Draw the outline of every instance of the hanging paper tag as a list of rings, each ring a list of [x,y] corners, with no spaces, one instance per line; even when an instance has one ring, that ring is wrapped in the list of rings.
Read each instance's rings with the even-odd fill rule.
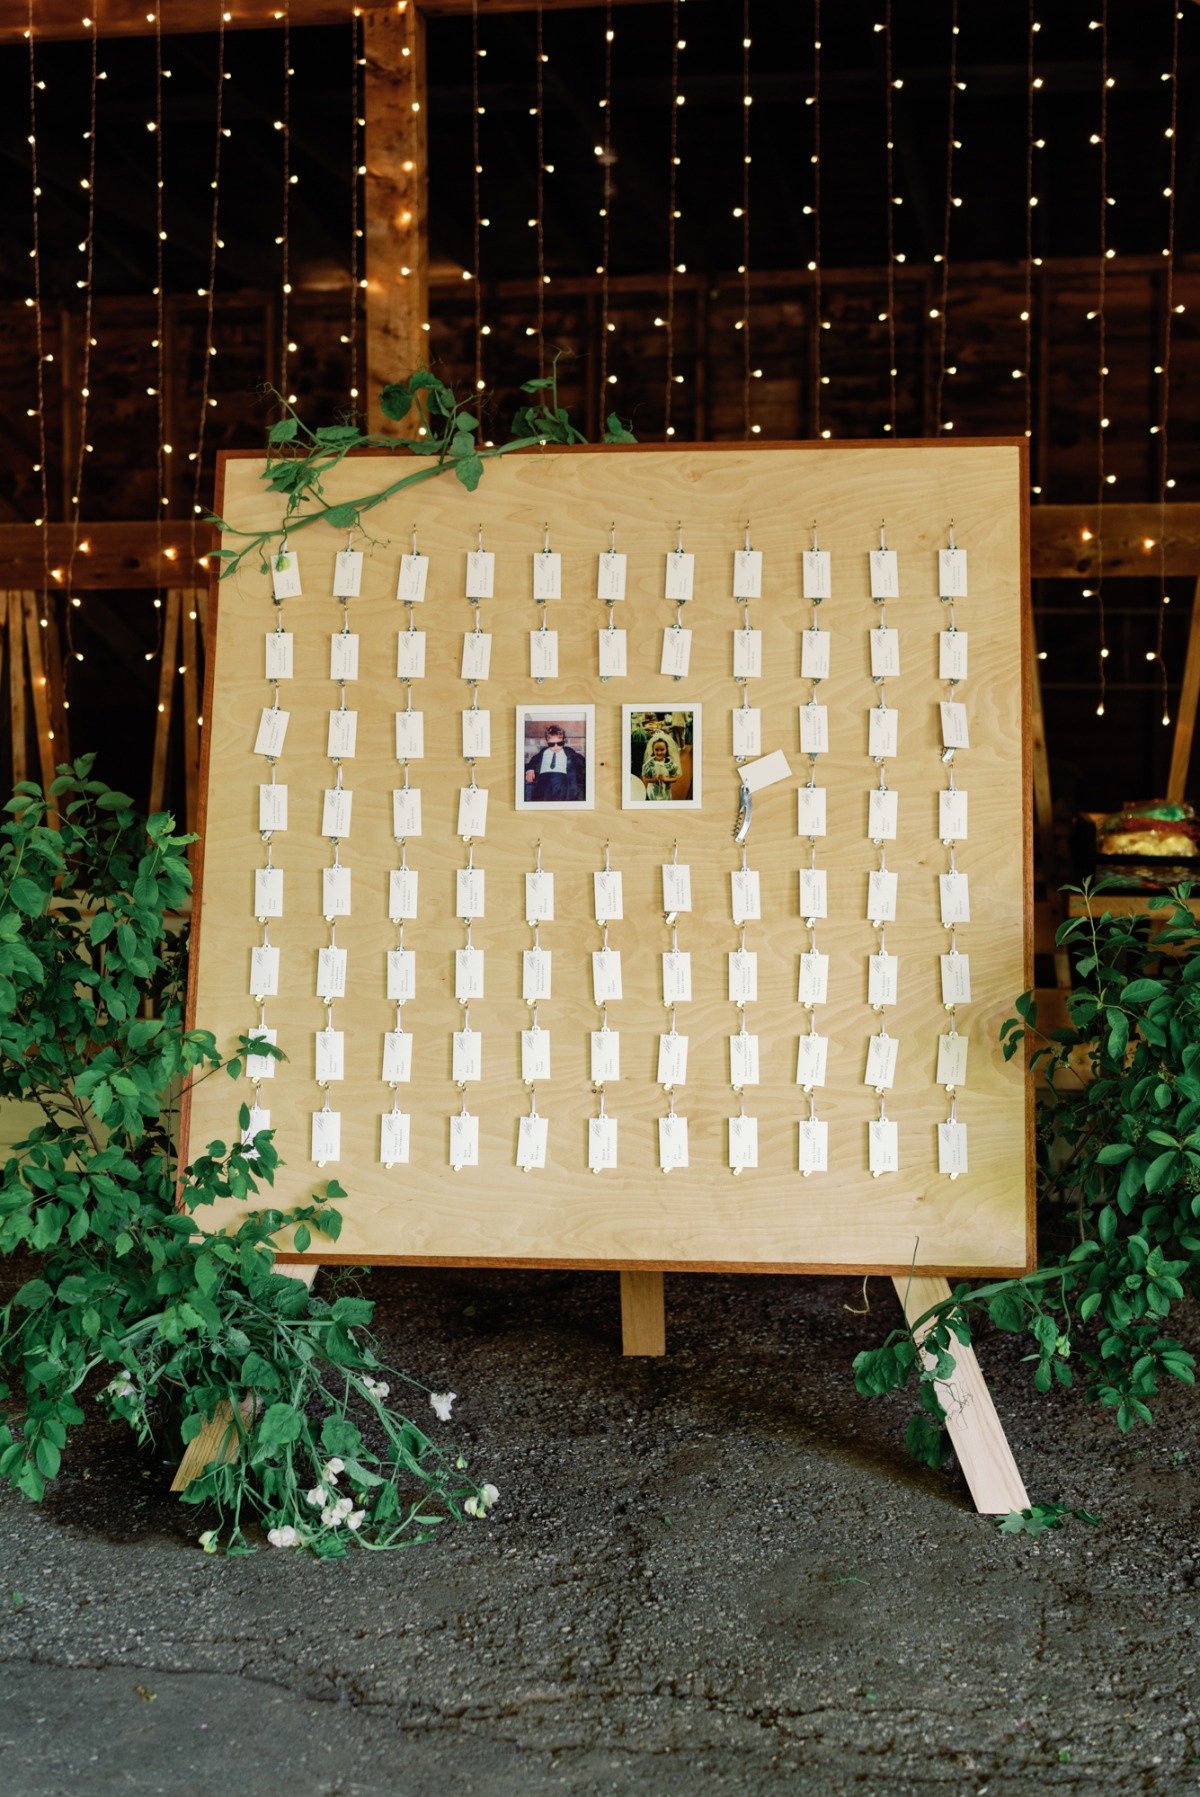
[[[395,752],[397,760],[421,759],[424,755],[423,711],[405,710],[395,713]]]
[[[882,1007],[895,1005],[898,1001],[898,956],[884,952],[870,955],[868,962],[868,1005]]]
[[[750,549],[742,549],[734,552],[732,598],[744,600],[761,598],[762,592],[763,552]]]
[[[968,1172],[967,1143],[967,1126],[956,1121],[944,1121],[937,1124],[938,1169],[940,1174],[952,1176]]]
[[[659,1163],[662,1170],[688,1167],[688,1134],[687,1119],[679,1116],[659,1118],[658,1130],[659,1140]]]
[[[422,835],[422,814],[420,789],[415,788],[393,788],[393,835],[398,841]]]
[[[522,950],[522,996],[524,1001],[529,1002],[551,998],[552,955],[550,951],[536,947]]]
[[[939,1035],[936,1076],[936,1084],[954,1089],[964,1086],[966,1081],[968,1038],[965,1034],[951,1032]]]
[[[731,874],[731,911],[733,922],[739,925],[745,922],[758,920],[761,916],[760,878],[757,871],[749,869],[734,869]]]
[[[466,560],[465,596],[469,599],[489,599],[493,597],[495,556],[493,552],[477,550],[468,552]]]
[[[271,557],[271,575],[274,598],[278,601],[301,596],[301,585],[296,551],[280,551]]]
[[[757,988],[758,958],[756,951],[738,949],[727,954],[727,973],[728,997],[730,1002],[740,1004],[757,1002]]]
[[[561,599],[561,555],[557,552],[539,551],[532,557],[532,596],[537,603]]]
[[[525,915],[528,923],[552,921],[554,916],[554,874],[546,872],[536,871],[525,875]]]
[[[259,811],[258,826],[260,833],[269,834],[287,829],[288,802],[288,789],[286,784],[272,784],[259,784]]]
[[[618,1128],[617,1119],[606,1116],[590,1118],[588,1122],[588,1161],[589,1171],[597,1172],[617,1167]]]
[[[827,1002],[829,965],[829,955],[810,949],[801,953],[799,960],[798,1002],[807,1006],[821,1005]]]
[[[348,950],[327,946],[317,950],[316,996],[323,999],[337,999],[345,996]]]
[[[290,632],[272,631],[265,636],[265,677],[269,680],[289,679],[293,677],[293,636]]]
[[[463,679],[471,681],[484,681],[489,677],[492,642],[490,633],[472,630],[464,634],[460,673]]]
[[[525,1114],[519,1119],[516,1164],[526,1171],[545,1167],[548,1142],[548,1118]]]
[[[961,681],[967,678],[968,668],[968,632],[957,630],[939,632],[939,679]]]
[[[529,653],[530,677],[536,679],[556,678],[558,674],[558,631],[537,629],[529,633]]]
[[[598,1086],[620,1079],[620,1035],[618,1031],[603,1029],[590,1033],[590,1077],[593,1084]]]
[[[939,706],[943,746],[947,748],[968,748],[969,744],[968,716],[966,706],[959,702],[943,701]]]
[[[315,1067],[314,1078],[318,1084],[342,1080],[344,1076],[344,1032],[333,1029],[326,1029],[315,1032]]]
[[[262,709],[254,746],[254,753],[274,759],[282,755],[290,713],[273,707]]]
[[[898,556],[896,550],[876,549],[869,552],[870,590],[872,600],[885,600],[899,597]]]
[[[478,1165],[479,1153],[479,1118],[462,1112],[450,1116],[449,1160],[454,1168]]]
[[[351,871],[348,866],[325,867],[322,871],[322,915],[326,918],[351,915]]]
[[[869,1170],[873,1175],[899,1171],[898,1144],[898,1125],[891,1120],[872,1120],[868,1126],[868,1150]]]
[[[605,679],[624,677],[627,673],[627,634],[624,629],[606,628],[597,632],[598,648],[598,674]]]
[[[408,1114],[392,1110],[381,1115],[379,1160],[385,1165],[403,1165],[409,1163],[410,1149],[411,1118]]]
[[[803,595],[808,600],[824,600],[832,597],[831,578],[831,556],[829,551],[808,550],[803,552],[802,561]]]
[[[823,680],[829,677],[831,633],[814,627],[805,629],[801,634],[801,676],[806,679]]]
[[[762,630],[741,628],[733,631],[733,674],[735,679],[743,680],[760,678],[762,674]]]
[[[899,630],[889,627],[875,627],[868,632],[870,648],[870,663],[872,677],[878,679],[899,677],[900,671],[900,653]]]
[[[257,1135],[271,1129],[271,1114],[268,1108],[252,1104],[248,1109],[247,1123],[241,1134],[241,1144],[243,1148],[250,1148]],[[252,1151],[250,1158],[257,1158],[257,1151]]]
[[[899,1044],[897,1038],[876,1034],[869,1039],[863,1085],[879,1090],[890,1089],[894,1082]]]
[[[625,553],[613,552],[604,552],[598,558],[596,598],[606,602],[624,601],[626,594],[626,575],[627,559]]]
[[[331,759],[343,759],[354,758],[356,751],[357,711],[345,709],[338,709],[329,712],[326,755]]]
[[[866,914],[868,920],[876,924],[895,921],[897,905],[898,874],[885,870],[873,870],[869,873]]]
[[[547,1081],[551,1079],[551,1054],[550,1031],[539,1027],[521,1031],[521,1052],[522,1080],[528,1083]]]
[[[729,1049],[730,1085],[736,1089],[759,1083],[759,1039],[756,1033],[738,1032],[728,1038]]]
[[[938,551],[939,595],[944,598],[958,598],[967,596],[967,552],[960,548],[945,548]]]
[[[406,603],[422,603],[425,599],[430,561],[429,557],[421,554],[405,554],[401,558],[396,595],[397,600]]]
[[[485,874],[483,869],[467,868],[456,870],[456,916],[462,919],[471,919],[484,916],[485,896]]]
[[[484,994],[484,952],[477,947],[463,947],[455,950],[455,998],[461,1002],[482,998]]]
[[[797,792],[797,834],[803,837],[824,837],[827,830],[827,799],[826,788],[814,787],[800,787]]]
[[[272,1055],[254,1052],[255,1045],[277,1046],[278,1030],[257,1024],[246,1032],[249,1045],[246,1060],[246,1076],[253,1082],[275,1077],[276,1058]]]
[[[737,707],[732,712],[732,755],[743,759],[761,754],[761,709],[752,707]]]
[[[800,744],[802,752],[812,755],[827,753],[829,745],[828,726],[828,708],[824,705],[807,703],[799,707]]]
[[[323,798],[321,834],[327,838],[336,839],[347,838],[350,833],[352,815],[353,795],[349,789],[339,788],[324,789]]]
[[[477,1082],[482,1079],[482,1036],[480,1031],[466,1028],[452,1034],[452,1078],[455,1083]]]
[[[415,997],[415,951],[407,949],[387,950],[386,965],[386,995],[389,1000],[398,1003],[408,1002]]]
[[[622,979],[620,950],[602,949],[592,953],[593,984],[593,1002],[601,1003],[620,999],[622,995]]]
[[[397,634],[397,677],[404,680],[423,679],[425,671],[426,632],[407,629]]]
[[[877,759],[894,758],[898,753],[898,711],[893,707],[883,707],[875,706],[869,712],[869,727],[868,754]]]
[[[400,1030],[384,1032],[381,1079],[390,1084],[409,1083],[411,1079],[413,1052],[413,1038],[411,1032]]]
[[[277,947],[257,945],[251,948],[249,990],[251,997],[266,997],[278,995],[280,951]]]
[[[359,638],[357,634],[338,631],[330,637],[330,679],[337,681],[355,681],[358,677]]]
[[[623,875],[618,871],[609,869],[595,872],[593,876],[595,920],[600,924],[611,921],[617,921],[623,919]]]
[[[415,919],[418,914],[418,872],[414,868],[390,869],[389,878],[389,895],[388,914],[390,921],[397,922]]]
[[[692,995],[691,954],[683,951],[667,951],[661,955],[663,1004],[691,1002]]]
[[[938,957],[940,964],[942,1001],[945,1006],[971,1003],[970,956],[956,951]]]
[[[340,1158],[340,1112],[322,1110],[312,1114],[311,1125],[311,1160],[318,1163],[337,1162]]]
[[[796,1083],[803,1088],[824,1087],[826,1079],[829,1039],[818,1034],[802,1034],[798,1039],[796,1074]]]
[[[254,914],[259,920],[283,916],[283,870],[276,868],[254,870]]]
[[[683,603],[690,601],[693,594],[694,554],[673,550],[666,557],[664,588],[664,597],[668,600]]]
[[[753,761],[743,764],[739,770],[741,781],[749,791],[755,792],[791,777],[791,770],[784,752],[777,749]]]
[[[685,676],[689,669],[692,634],[690,629],[672,626],[664,629],[659,673],[680,677]]]
[[[692,907],[690,865],[680,863],[668,863],[661,866],[663,910],[667,914],[691,912]]]
[[[898,796],[897,792],[874,789],[869,792],[867,834],[869,839],[876,842],[896,839],[898,825]]]
[[[758,1123],[756,1118],[741,1115],[728,1118],[728,1163],[731,1169],[754,1168],[758,1166]]]
[[[969,923],[970,919],[969,892],[967,875],[960,872],[948,872],[938,876],[941,920],[944,926]]]
[[[814,868],[800,868],[799,873],[799,907],[801,916],[808,920],[827,917],[827,870]]]
[[[362,551],[344,550],[336,553],[335,557],[333,587],[333,596],[339,598],[356,597],[360,595],[364,556]]]
[[[799,1124],[798,1139],[799,1143],[798,1170],[802,1175],[828,1171],[828,1122],[818,1119],[802,1119]]]
[[[457,834],[464,839],[484,836],[486,832],[488,797],[487,790],[479,787],[460,788],[457,824]]]
[[[954,791],[940,791],[938,795],[939,803],[939,839],[946,842],[963,840],[967,839],[968,793],[964,790],[958,789]]]

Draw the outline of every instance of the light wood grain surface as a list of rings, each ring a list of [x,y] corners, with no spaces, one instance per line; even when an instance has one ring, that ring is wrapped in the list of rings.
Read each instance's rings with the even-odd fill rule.
[[[1001,1271],[1028,1264],[1027,1091],[1022,1066],[1001,1061],[995,1035],[1027,978],[1029,868],[1022,674],[1023,484],[1018,446],[954,444],[524,454],[490,466],[475,495],[444,478],[369,513],[363,596],[350,602],[350,627],[360,635],[357,757],[344,766],[356,813],[341,859],[352,868],[354,910],[337,931],[349,954],[349,997],[335,1008],[346,1037],[347,1077],[330,1098],[342,1114],[345,1232],[332,1258],[646,1267],[843,1268]],[[293,718],[277,777],[289,785],[290,828],[274,840],[287,904],[270,937],[281,949],[283,994],[266,1007],[289,1059],[263,1088],[285,1163],[272,1201],[301,1199],[322,1176],[309,1160],[310,1113],[322,1102],[313,1077],[316,951],[328,939],[320,908],[326,717],[338,694],[328,678],[329,636],[341,624],[331,568],[346,535],[319,527],[297,534],[305,598],[287,604],[296,673],[281,695]],[[267,578],[254,567],[220,586],[210,652],[204,861],[193,991],[195,1018],[227,1047],[257,1016],[249,991],[260,762],[251,752],[260,707],[269,701],[262,639],[274,622]],[[958,783],[970,793],[970,836],[958,856],[970,879],[972,918],[959,940],[971,957],[970,1068],[958,1113],[969,1129],[970,1171],[953,1182],[937,1173],[935,1129],[948,1104],[934,1080],[940,1004],[937,876],[947,863],[936,832],[939,761],[936,553],[951,518],[970,559],[970,597],[958,605],[958,626],[970,632],[970,748],[958,754]],[[866,879],[877,858],[865,834],[867,795],[878,775],[867,754],[870,604],[866,564],[882,518],[900,559],[901,595],[887,617],[901,632],[903,676],[888,686],[900,714],[900,753],[887,772],[900,797],[900,833],[887,858],[899,875],[899,915],[887,943],[901,958],[901,1002],[887,1020],[902,1049],[888,1112],[900,1125],[900,1173],[870,1178],[865,1131],[877,1101],[862,1084],[868,1036],[878,1023],[866,1004]],[[759,1125],[759,1167],[734,1178],[726,1165],[727,1120],[736,1113],[725,1040],[739,1025],[726,993],[726,954],[738,944],[728,905],[738,781],[731,755],[733,556],[747,524],[764,557],[764,597],[751,611],[764,636],[764,676],[750,687],[763,719],[763,750],[783,749],[793,777],[756,795],[748,861],[761,875],[764,920],[746,933],[759,958],[759,1000],[747,1016],[760,1041],[762,1080],[745,1098]],[[818,1015],[832,1050],[818,1110],[830,1123],[830,1172],[805,1179],[797,1173],[797,1123],[808,1107],[794,1081],[797,1036],[809,1026],[797,999],[798,953],[808,944],[796,891],[808,844],[798,837],[800,635],[811,614],[800,594],[800,560],[814,518],[833,559],[833,593],[819,619],[832,633],[832,671],[819,696],[829,706],[832,746],[817,772],[829,795],[829,829],[817,859],[829,871],[829,913],[818,942],[831,956],[830,1002]],[[382,1034],[395,1023],[385,992],[388,870],[398,864],[391,828],[395,715],[406,694],[396,677],[397,569],[414,522],[430,562],[428,602],[413,611],[427,638],[427,671],[412,700],[425,714],[426,757],[410,769],[423,794],[424,832],[407,850],[420,878],[420,912],[404,939],[417,953],[417,999],[404,1008],[415,1042],[413,1083],[399,1094],[412,1119],[412,1164],[387,1171],[378,1161]],[[496,561],[496,597],[482,607],[494,654],[478,703],[491,711],[492,755],[476,769],[490,796],[488,829],[474,856],[486,873],[486,909],[473,934],[486,956],[486,997],[470,1013],[483,1038],[484,1078],[468,1099],[481,1121],[480,1166],[451,1172],[448,1120],[461,1101],[450,1078],[454,951],[465,939],[454,913],[455,872],[467,858],[458,836],[462,636],[474,619],[464,595],[465,556],[480,523]],[[596,809],[543,815],[514,809],[514,707],[558,700],[597,707]],[[667,1105],[655,1081],[664,927],[659,872],[675,841],[692,872],[694,912],[680,918],[679,947],[691,951],[694,998],[677,1016],[690,1041],[688,1080],[675,1099],[691,1130],[688,1171],[659,1172],[656,1125]],[[530,1102],[521,1080],[523,882],[538,841],[556,884],[556,915],[540,934],[553,956],[553,994],[539,1014],[552,1036],[553,1077],[537,1101],[550,1126],[547,1168],[525,1174],[514,1166],[518,1121]],[[588,1032],[597,1025],[588,958],[601,941],[590,898],[606,843],[624,879],[624,916],[609,932],[622,955],[624,996],[608,1013],[621,1038],[621,1078],[606,1094],[621,1133],[618,1169],[587,1173]],[[620,706],[703,706],[703,801],[700,811],[620,807]],[[628,633],[629,676],[601,684],[597,674],[596,560],[614,523],[628,562],[628,596],[616,616]],[[696,565],[691,674],[678,685],[658,675],[661,632],[675,617],[662,578],[679,522]],[[530,563],[546,523],[563,561],[563,598],[547,608],[559,635],[560,679],[537,688],[528,676],[528,632],[538,626]],[[242,529],[279,520],[256,459],[226,460],[223,514]],[[229,1137],[247,1090],[220,1078],[199,1086],[192,1105],[191,1144]],[[328,480],[331,501],[374,491],[396,476],[395,460],[359,457]]]

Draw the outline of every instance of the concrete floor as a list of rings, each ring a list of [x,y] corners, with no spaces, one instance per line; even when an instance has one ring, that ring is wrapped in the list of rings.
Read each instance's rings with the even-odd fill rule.
[[[1109,1420],[1059,1396],[1036,1399],[1012,1338],[989,1339],[980,1354],[1032,1497],[1085,1504],[1104,1520],[1033,1541],[1006,1538],[972,1512],[957,1474],[915,1468],[901,1446],[906,1407],[855,1397],[849,1361],[894,1320],[889,1282],[871,1282],[872,1316],[856,1316],[860,1282],[700,1277],[668,1279],[668,1358],[653,1363],[620,1359],[615,1276],[380,1271],[369,1280],[389,1353],[432,1385],[457,1389],[456,1436],[503,1495],[497,1514],[422,1548],[319,1566],[276,1551],[233,1562],[203,1557],[193,1542],[204,1521],[166,1495],[167,1468],[139,1460],[126,1438],[98,1423],[74,1449],[53,1497],[39,1510],[9,1496],[0,1503],[0,1781],[20,1797],[169,1793],[174,1797],[427,1794],[455,1785],[509,1797],[556,1791],[700,1793],[1179,1792],[1200,1786],[1197,1699],[1196,1394],[1174,1388],[1160,1404],[1157,1427],[1122,1441]]]

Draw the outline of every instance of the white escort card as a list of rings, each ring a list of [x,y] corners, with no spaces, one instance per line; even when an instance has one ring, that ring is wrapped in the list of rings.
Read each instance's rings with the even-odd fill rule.
[[[761,754],[761,709],[753,707],[738,707],[731,712],[732,732],[732,753],[736,758],[743,759]]]
[[[322,917],[329,919],[351,915],[351,868],[339,865],[322,869]]]
[[[618,1164],[618,1123],[616,1118],[604,1116],[591,1118],[588,1122],[588,1161],[589,1171],[598,1172],[615,1168]]]
[[[746,548],[734,551],[732,597],[736,600],[758,599],[762,596],[763,552]]]
[[[965,840],[967,836],[968,794],[964,789],[938,791],[939,815],[938,836],[944,842]]]
[[[756,629],[743,628],[733,631],[733,675],[736,680],[756,679],[762,677],[763,663],[762,631]]]
[[[899,957],[886,951],[868,956],[868,1004],[874,1007],[895,1006],[898,1002],[898,967]]]
[[[387,1167],[408,1164],[410,1158],[411,1120],[408,1114],[395,1110],[381,1115],[379,1160]]]
[[[827,795],[825,787],[805,786],[797,789],[797,834],[802,837],[817,838],[824,837],[827,832]]]
[[[426,595],[430,557],[417,553],[402,555],[401,560],[396,595],[397,600],[407,604],[424,602]]]
[[[397,678],[404,680],[422,679],[425,674],[426,646],[426,632],[413,629],[407,629],[397,634]]]
[[[967,708],[962,702],[942,701],[939,706],[942,740],[944,748],[969,748],[969,732]]]
[[[968,677],[968,632],[955,629],[939,632],[939,679],[960,682]]]
[[[829,551],[808,550],[803,552],[802,561],[803,598],[812,601],[822,601],[832,597],[831,569],[831,556]]]
[[[477,1166],[479,1159],[479,1118],[463,1111],[450,1116],[449,1145],[449,1157],[451,1165],[456,1170],[469,1166]]]
[[[605,868],[593,874],[594,909],[595,919],[598,924],[623,920],[623,877],[620,871]]]
[[[552,996],[552,953],[540,947],[534,947],[522,951],[522,999],[529,1004]]]
[[[360,596],[364,556],[363,551],[347,550],[336,552],[334,564],[333,596],[340,599]]]
[[[280,949],[270,945],[256,945],[251,948],[249,989],[250,995],[257,998],[276,996],[278,991],[280,960]]]
[[[477,549],[468,553],[466,559],[465,597],[469,599],[491,599],[494,593],[495,553]]]
[[[758,992],[758,954],[754,951],[740,949],[727,953],[727,985],[729,1001],[736,1004],[748,1004],[757,1002]]]
[[[407,709],[395,713],[395,755],[398,760],[420,759],[424,757],[424,715],[422,711]]]
[[[729,1117],[727,1127],[728,1163],[730,1168],[737,1171],[747,1168],[755,1168],[758,1164],[758,1119],[743,1115]]]
[[[883,601],[899,598],[898,556],[896,551],[881,548],[869,551],[870,595],[873,600]]]
[[[970,919],[968,876],[962,872],[952,871],[938,875],[941,922],[945,926],[969,923]]]
[[[954,1177],[968,1171],[967,1143],[967,1127],[956,1120],[947,1120],[937,1124],[938,1168],[940,1174]]]
[[[332,1028],[316,1031],[314,1038],[315,1052],[315,1065],[314,1078],[319,1085],[344,1079],[344,1032]]]
[[[673,862],[661,865],[663,910],[666,914],[689,913],[692,909],[691,873],[689,865]]]
[[[939,1035],[936,1075],[936,1084],[950,1088],[960,1088],[966,1084],[968,1037],[955,1031]]]
[[[413,950],[397,948],[386,952],[386,996],[391,1001],[402,1004],[411,1001],[416,994],[415,966],[416,956]]]
[[[538,603],[561,599],[561,555],[557,552],[544,550],[534,553],[532,560],[532,597]]]
[[[890,790],[872,789],[868,797],[868,811],[867,836],[874,842],[895,840],[898,828],[898,794]]]
[[[663,630],[659,673],[680,678],[686,675],[689,668],[692,637],[692,630],[670,625]]]
[[[866,913],[868,921],[877,924],[895,921],[897,912],[898,874],[888,870],[871,870],[868,876],[867,906]]]
[[[352,759],[356,755],[357,712],[345,708],[330,711],[328,715],[327,747],[326,754],[331,759]]]
[[[826,1081],[828,1058],[829,1039],[814,1032],[801,1035],[798,1039],[796,1074],[796,1083],[804,1089],[823,1087]]]
[[[949,1007],[971,1002],[970,957],[955,950],[939,957],[940,965],[942,1004]]]
[[[460,1002],[467,1002],[484,997],[484,954],[482,950],[472,946],[465,946],[455,950],[454,965],[454,980],[455,998]]]
[[[341,1119],[339,1112],[322,1110],[311,1114],[311,1159],[318,1164],[336,1162],[340,1159]]]
[[[529,632],[529,665],[530,677],[537,680],[556,678],[558,674],[558,632],[554,630],[538,629]]]
[[[250,1081],[255,1082],[275,1077],[276,1057],[267,1053],[255,1052],[256,1047],[275,1047],[278,1041],[278,1031],[263,1025],[254,1025],[246,1033],[248,1047],[246,1061],[246,1075]]]
[[[590,1032],[590,1077],[593,1084],[598,1086],[620,1079],[620,1035],[618,1031],[603,1028],[598,1031]]]
[[[271,566],[271,574],[274,600],[278,601],[301,596],[301,584],[296,551],[281,550],[272,557]]]
[[[609,603],[624,601],[626,594],[627,557],[624,553],[610,551],[598,555],[596,598]]]
[[[531,1171],[545,1166],[548,1146],[548,1118],[526,1114],[519,1118],[516,1163],[522,1170]]]
[[[290,714],[285,710],[275,707],[262,709],[254,746],[254,753],[273,759],[279,758],[283,751]]]
[[[340,630],[330,637],[330,659],[329,678],[335,681],[356,681],[358,677],[359,655],[359,639],[358,634]]]
[[[537,1026],[521,1032],[521,1062],[522,1080],[529,1084],[548,1081],[551,1077],[551,1050],[550,1031]]]
[[[826,917],[828,913],[827,900],[827,870],[816,868],[800,868],[799,873],[799,904],[800,914],[804,919],[814,920]]]
[[[693,597],[694,555],[677,549],[667,554],[665,567],[664,598],[677,603],[688,603]]]
[[[897,757],[898,752],[898,713],[895,707],[874,706],[869,713],[868,753],[877,760]]]
[[[686,1082],[689,1037],[672,1031],[659,1035],[656,1082],[667,1089]]]
[[[872,1120],[868,1126],[868,1157],[869,1171],[874,1175],[899,1171],[898,1124],[889,1120]]]
[[[460,789],[459,796],[456,834],[465,839],[484,836],[486,832],[488,805],[488,794],[486,789],[473,786]]]
[[[257,1135],[271,1128],[271,1114],[269,1109],[255,1104],[248,1107],[247,1122],[241,1133],[241,1144],[243,1148],[250,1148]]]
[[[254,916],[260,920],[283,916],[283,869],[272,868],[256,869],[254,875]]]
[[[468,1027],[452,1033],[452,1079],[458,1085],[482,1080],[482,1033]]]
[[[475,630],[464,633],[460,671],[461,679],[479,682],[489,679],[492,643],[491,633]]]
[[[491,755],[490,711],[474,707],[463,710],[461,714],[462,736],[462,756],[467,759],[487,758]]]
[[[802,1175],[828,1171],[828,1124],[825,1120],[815,1119],[801,1120],[799,1124],[798,1169]]]
[[[688,1167],[688,1132],[687,1119],[679,1116],[668,1116],[659,1119],[658,1127],[660,1168],[665,1171]]]
[[[261,834],[270,834],[276,831],[286,831],[288,824],[288,788],[286,784],[259,784],[259,807],[258,828]]]
[[[813,680],[823,680],[829,677],[831,634],[814,626],[801,631],[801,677]]]
[[[398,1029],[384,1032],[382,1058],[381,1079],[390,1084],[410,1083],[411,1079],[413,1056],[413,1038],[411,1032]]]
[[[682,951],[670,950],[661,955],[662,977],[662,996],[664,1005],[691,1002],[692,996],[691,953]]]
[[[552,921],[554,917],[554,874],[538,869],[525,875],[525,917],[529,924]]]
[[[422,833],[422,817],[421,794],[419,789],[406,787],[393,789],[393,835],[398,841],[419,837]]]
[[[340,787],[323,790],[321,835],[331,839],[343,839],[349,836],[351,828],[353,801],[353,795],[350,790]]]
[[[735,1089],[759,1084],[759,1039],[756,1033],[742,1031],[728,1037],[729,1055],[729,1084]]]
[[[731,913],[733,922],[738,925],[761,919],[761,902],[760,877],[758,871],[745,868],[732,870],[730,877],[731,887]]]
[[[329,945],[319,949],[317,955],[316,986],[316,997],[328,1000],[345,997],[347,971],[348,951]]]
[[[291,679],[293,675],[293,637],[290,632],[272,631],[265,636],[265,677],[269,680]]]
[[[620,950],[605,948],[592,953],[593,997],[595,1003],[599,1004],[622,999],[622,975]]]
[[[872,678],[879,680],[898,677],[900,673],[900,639],[898,629],[880,626],[871,629],[868,633],[870,649],[870,664]]]
[[[456,916],[460,919],[468,920],[484,916],[485,910],[485,870],[478,868],[471,867],[456,870]]]
[[[799,706],[800,747],[803,752],[811,755],[826,754],[829,748],[828,709],[825,705],[810,702]]]
[[[597,632],[598,648],[598,674],[604,680],[623,677],[627,674],[627,633],[625,629],[605,628]]]
[[[967,552],[959,547],[941,549],[938,553],[939,594],[943,599],[967,597]]]
[[[869,1040],[863,1084],[878,1091],[890,1089],[894,1082],[899,1043],[897,1039],[883,1034],[875,1034]]]
[[[799,960],[798,1002],[809,1007],[826,1004],[828,995],[829,955],[815,950],[801,952]]]

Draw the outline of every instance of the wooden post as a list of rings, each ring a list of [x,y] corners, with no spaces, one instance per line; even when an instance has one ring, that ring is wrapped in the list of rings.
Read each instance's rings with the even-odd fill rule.
[[[956,1342],[953,1349],[956,1365],[952,1380],[937,1390],[946,1415],[946,1427],[977,1510],[982,1514],[1001,1515],[1029,1507],[1029,1499],[974,1351]],[[950,1284],[943,1277],[911,1277],[905,1275],[892,1279],[898,1298],[909,1322],[950,1296]]]
[[[27,778],[27,729],[25,695],[25,661],[23,619],[23,595],[11,590],[7,596],[9,663],[9,700],[12,754],[12,779],[14,786]]]
[[[193,592],[180,593],[180,638],[184,671],[182,729],[184,753],[185,799],[184,819],[187,832],[195,830],[199,820],[200,744],[199,709],[199,665],[200,646],[198,618],[191,615],[197,608],[200,596]]]
[[[1198,579],[1193,599],[1185,659],[1177,710],[1166,796],[1173,802],[1182,802],[1186,793],[1200,692],[1200,581]]]
[[[428,281],[427,126],[424,19],[414,0],[401,0],[385,8],[369,6],[364,11],[365,92],[366,380],[365,408],[372,430],[395,434],[400,426],[377,413],[380,389],[427,362]]]
[[[1031,756],[1034,814],[1040,867],[1050,919],[1055,928],[1062,920],[1062,902],[1058,887],[1057,850],[1048,754],[1039,666],[1035,654],[1031,663]],[[1069,956],[1066,951],[1055,949],[1055,983],[1061,988],[1069,988],[1071,983]]]
[[[176,669],[175,655],[180,636],[181,593],[176,588],[166,592],[156,720],[149,797],[149,809],[152,814],[162,809],[166,787]]]
[[[665,1352],[664,1276],[657,1272],[621,1272],[620,1285],[622,1336],[622,1353],[627,1356],[662,1356]]]
[[[23,604],[30,687],[35,723],[36,742],[42,787],[46,793],[54,778],[55,761],[50,696],[44,659],[38,595],[27,591],[23,596]]]

